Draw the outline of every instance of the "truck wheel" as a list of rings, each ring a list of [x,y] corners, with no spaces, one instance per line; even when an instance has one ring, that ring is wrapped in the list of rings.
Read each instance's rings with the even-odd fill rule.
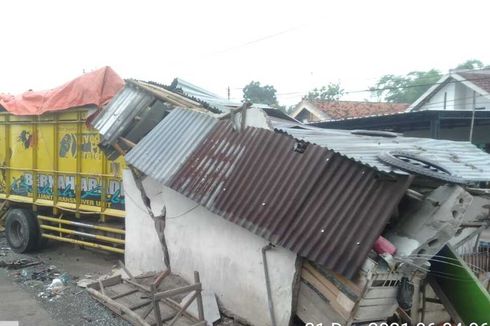
[[[26,209],[12,208],[7,213],[5,229],[7,241],[13,251],[17,253],[25,253],[35,248],[39,240],[40,234],[37,222],[32,212]]]

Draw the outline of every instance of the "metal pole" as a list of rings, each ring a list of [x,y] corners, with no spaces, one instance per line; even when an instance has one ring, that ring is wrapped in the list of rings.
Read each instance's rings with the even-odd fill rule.
[[[269,274],[267,262],[266,251],[272,248],[273,246],[272,244],[268,244],[262,248],[262,254],[264,271],[266,284],[268,299],[268,303],[270,315],[272,326],[276,326],[275,316],[272,298],[272,293]]]
[[[476,102],[476,93],[477,92],[473,91],[473,102],[472,115],[470,131],[469,140],[470,144],[472,141],[473,136],[474,122],[475,118]]]

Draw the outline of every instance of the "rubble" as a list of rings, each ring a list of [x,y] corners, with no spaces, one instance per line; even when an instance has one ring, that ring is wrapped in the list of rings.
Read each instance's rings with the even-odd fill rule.
[[[157,252],[156,240],[128,228],[127,257],[130,262],[142,260],[134,266],[161,266],[161,260],[152,264],[146,259],[165,260],[165,265],[189,277],[188,270],[202,269],[204,283],[224,300],[223,305],[253,320],[257,324],[286,325],[289,320],[282,315],[277,323],[276,313],[284,313],[284,292],[280,295],[269,289],[270,283],[283,281],[288,269],[274,270],[266,278],[268,297],[255,309],[244,310],[243,306],[259,298],[265,292],[255,288],[261,280],[249,278],[250,284],[239,305],[223,286],[224,279],[237,291],[242,290],[240,277],[230,265],[244,263],[224,251],[235,247],[223,239],[220,245],[212,241],[212,234],[228,232],[234,234],[231,228],[214,222],[213,218],[221,217],[261,237],[273,245],[289,250],[302,259],[303,264],[290,261],[288,267],[295,267],[293,287],[283,283],[278,287],[291,294],[293,310],[305,322],[323,323],[338,322],[349,324],[383,320],[419,322],[426,303],[421,294],[435,258],[447,243],[456,239],[460,246],[485,226],[470,209],[471,204],[479,214],[490,201],[474,191],[478,183],[490,180],[489,156],[469,143],[403,137],[398,134],[356,131],[324,130],[299,123],[264,110],[261,121],[249,119],[247,107],[239,110],[231,103],[181,80],[176,80],[170,87],[132,80],[122,93],[114,98],[107,111],[94,120],[94,126],[102,132],[102,148],[109,155],[124,155],[131,168],[137,187],[125,183],[128,198],[143,198],[136,203],[127,203],[127,223],[133,227],[151,227],[142,219],[161,214],[168,219],[159,230],[165,236],[164,255]],[[142,99],[154,103],[161,102],[158,122],[152,125],[139,123],[144,117],[137,101]],[[249,274],[254,274],[258,257],[248,254],[245,248],[236,248],[248,263],[246,267]],[[200,246],[205,243],[217,253],[205,258]],[[141,248],[140,237],[151,242],[151,255]],[[172,223],[175,206],[184,212],[175,216],[186,217]],[[194,209],[199,209],[200,220],[206,219],[206,226],[199,225]],[[248,239],[243,246],[252,249],[256,243]],[[189,94],[198,100],[197,104],[185,98]],[[178,94],[172,87],[178,84],[183,88]],[[112,113],[129,118],[115,120]],[[122,97],[132,99],[119,106]],[[218,274],[223,277],[217,280],[208,274]],[[234,282],[226,278],[231,274],[236,275]],[[160,108],[152,106],[150,110],[155,114]],[[206,259],[221,267],[215,269]],[[141,216],[144,205],[148,212]],[[190,201],[199,205],[190,208]],[[488,220],[488,212],[482,215]],[[193,234],[193,240],[186,233]]]
[[[40,261],[39,265],[10,270],[6,268],[0,269],[0,273],[19,285],[18,290],[25,291],[38,301],[42,308],[46,310],[54,319],[62,325],[77,325],[86,326],[91,325],[108,326],[130,326],[127,322],[119,318],[94,301],[87,293],[76,286],[77,275],[84,276],[77,273],[77,269],[87,263],[87,253],[73,250],[70,246],[50,246],[43,252],[32,255],[22,255],[14,252],[8,248],[4,234],[0,233],[0,250],[7,254],[0,259],[8,263],[22,260],[35,262]],[[64,286],[63,291],[59,296],[53,295],[46,290],[54,278],[59,278],[69,281]],[[91,275],[96,278],[101,273],[94,269]],[[98,257],[96,261],[99,265],[106,260]],[[66,268],[60,268],[62,264]]]
[[[4,267],[10,270],[17,270],[23,268],[34,266],[41,264],[41,262],[39,261],[35,261],[28,259],[17,259],[19,260],[11,261],[0,261],[0,268]]]

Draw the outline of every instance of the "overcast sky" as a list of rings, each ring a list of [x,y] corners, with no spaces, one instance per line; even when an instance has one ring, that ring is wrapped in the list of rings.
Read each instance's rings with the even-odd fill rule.
[[[404,74],[410,71],[436,68],[444,72],[467,59],[476,58],[490,65],[490,47],[488,41],[490,2],[486,1],[280,1],[251,0],[205,1],[101,1],[23,1],[2,1],[0,25],[2,40],[0,79],[0,92],[17,93],[30,89],[39,90],[55,87],[87,71],[107,65],[113,67],[122,77],[157,81],[168,85],[174,77],[179,77],[224,96],[229,85],[232,98],[242,98],[241,88],[254,79],[277,88],[280,104],[293,105],[310,89],[338,81],[346,91],[364,90],[373,85],[378,77],[386,73]],[[370,96],[368,92],[346,95],[345,99],[361,100]]]

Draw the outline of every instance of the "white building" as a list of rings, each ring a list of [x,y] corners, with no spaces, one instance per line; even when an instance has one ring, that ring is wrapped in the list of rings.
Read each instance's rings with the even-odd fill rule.
[[[484,70],[466,70],[452,71],[448,74],[444,76],[435,84],[430,88],[407,109],[407,111],[440,110],[453,110],[457,111],[464,110],[485,110],[490,111],[490,69]]]

